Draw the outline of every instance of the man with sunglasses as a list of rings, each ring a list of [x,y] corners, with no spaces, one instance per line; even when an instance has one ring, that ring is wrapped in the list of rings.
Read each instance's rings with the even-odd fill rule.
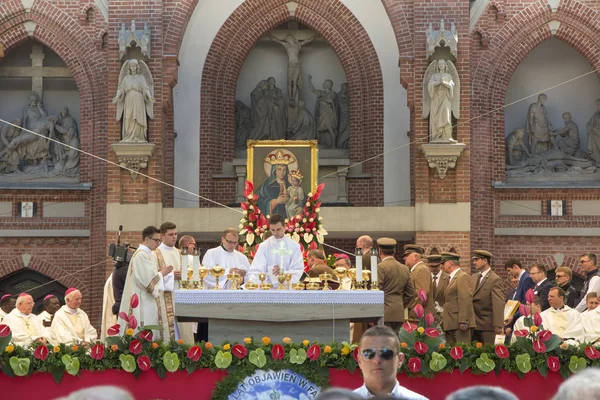
[[[364,385],[354,391],[362,398],[381,397],[390,396],[397,399],[414,400],[427,400],[427,398],[405,388],[400,385],[397,379],[397,373],[404,360],[404,354],[400,352],[400,343],[396,332],[385,326],[375,326],[365,331],[360,341],[358,356],[358,363],[363,373]]]
[[[582,271],[586,274],[586,278],[584,282],[584,285],[580,293],[579,302],[575,309],[580,312],[584,312],[587,308],[586,301],[586,295],[591,292],[598,292],[600,289],[600,273],[597,264],[597,255],[591,253],[581,255],[579,263]]]
[[[562,266],[555,269],[555,279],[556,285],[565,291],[566,299],[566,303],[569,307],[573,308],[577,307],[579,294],[575,288],[571,285],[572,277],[572,270],[568,267]]]

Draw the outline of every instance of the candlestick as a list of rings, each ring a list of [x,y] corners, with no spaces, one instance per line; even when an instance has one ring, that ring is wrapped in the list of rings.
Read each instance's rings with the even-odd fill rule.
[[[185,246],[182,250],[181,254],[182,260],[181,275],[180,282],[183,287],[185,287],[187,283],[188,260],[188,254],[187,249]]]
[[[363,253],[361,248],[357,248],[356,251],[356,262],[355,260],[356,268],[356,275],[357,289],[361,289],[362,287],[362,257]]]
[[[372,248],[370,252],[371,258],[370,257],[371,271],[371,286],[372,290],[377,290],[378,275],[377,256],[377,252],[375,248]]]
[[[192,281],[196,284],[199,280],[199,264],[200,266],[199,259],[199,253],[197,249],[195,249],[193,253],[193,270]]]

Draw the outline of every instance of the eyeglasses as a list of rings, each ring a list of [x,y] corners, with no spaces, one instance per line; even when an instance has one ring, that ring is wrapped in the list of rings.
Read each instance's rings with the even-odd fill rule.
[[[386,348],[384,348],[380,350],[372,349],[366,349],[362,351],[362,357],[365,359],[370,360],[374,358],[376,354],[380,354],[378,355],[384,360],[390,360],[394,357],[395,353],[392,349]]]
[[[151,240],[156,241],[154,242],[159,243],[163,240],[160,238],[148,238]]]
[[[232,245],[239,243],[236,241],[231,241],[224,238],[222,239],[224,240],[228,243]]]
[[[558,278],[562,278],[567,276],[565,275],[557,275],[555,276],[558,280]]]
[[[591,262],[591,260],[580,260],[579,263],[581,264]]]

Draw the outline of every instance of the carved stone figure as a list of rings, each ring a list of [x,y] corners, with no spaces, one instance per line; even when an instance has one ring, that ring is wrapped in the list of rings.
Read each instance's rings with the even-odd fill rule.
[[[588,122],[586,127],[587,131],[588,140],[587,151],[590,158],[595,164],[596,166],[600,166],[600,98],[596,102],[597,110]]]
[[[339,113],[338,134],[336,140],[336,148],[341,149],[349,149],[349,106],[348,87],[348,83],[342,83],[340,91],[338,94]]]
[[[452,114],[456,119],[460,119],[460,82],[457,70],[452,62],[448,60],[438,60],[431,63],[428,68],[423,81],[423,109],[422,118],[426,120],[429,116],[429,121],[430,143],[454,143],[457,141],[452,138]]]
[[[271,77],[266,80],[260,81],[251,94],[251,110],[253,127],[250,135],[250,139],[255,140],[272,140],[285,139],[287,124],[287,107],[281,90],[276,85],[275,78]]]
[[[591,161],[569,155],[559,150],[549,150],[549,151],[532,156],[515,165],[506,165],[506,177],[513,177],[548,176],[559,174],[564,175],[572,175],[593,174],[596,168]]]
[[[544,104],[547,99],[547,95],[543,94],[539,94],[537,103],[530,104],[528,111],[526,130],[529,137],[529,144],[532,154],[537,154],[545,152],[552,149],[553,145],[551,139],[551,133],[553,129],[552,125],[548,116],[547,110]]]
[[[77,123],[70,113],[69,109],[66,106],[60,114],[61,120],[56,124],[55,128],[62,136],[60,141],[71,147],[56,146],[59,147],[63,147],[60,157],[55,160],[53,172],[56,175],[62,175],[68,177],[77,177],[79,174],[79,166],[80,160],[79,153],[80,143]]]
[[[10,125],[5,125],[0,134],[0,174],[14,172],[18,170],[20,159],[17,151],[9,151],[8,149],[11,143],[16,137],[20,135],[21,131],[20,127],[22,124],[22,119],[18,119],[11,122],[18,127],[14,127]]]
[[[317,137],[315,122],[313,117],[305,106],[305,102],[303,100],[299,100],[297,104],[298,112],[297,118],[294,126],[290,128],[290,135],[289,140],[315,140]]]
[[[580,143],[579,130],[577,124],[572,119],[571,112],[566,112],[561,115],[565,124],[564,128],[559,130],[555,130],[552,134],[553,137],[558,136],[564,137],[564,139],[560,139],[556,141],[556,145],[557,149],[563,151],[564,153],[578,157],[583,157],[580,148]]]
[[[506,139],[506,146],[505,156],[507,165],[515,165],[519,164],[529,157],[530,155],[526,145],[523,141],[524,135],[524,130],[521,128],[519,128],[509,134]]]
[[[235,104],[235,148],[245,148],[252,129],[252,110],[241,101],[236,99]]]
[[[316,90],[312,83],[312,76],[308,74],[310,90],[317,96],[317,101],[315,109],[315,118],[317,122],[317,134],[320,147],[328,149],[335,147],[336,140],[338,129],[338,122],[339,108],[337,94],[333,89],[333,83],[330,79],[326,79],[323,84],[323,90]]]
[[[266,80],[261,80],[251,93],[251,101],[252,129],[250,135],[250,139],[255,140],[265,140],[269,135],[269,103],[266,92],[268,86]]]
[[[113,104],[117,103],[116,121],[123,120],[122,127],[122,142],[147,142],[147,117],[153,120],[154,86],[153,79],[149,69],[145,62],[133,59],[125,62],[121,69],[119,79],[119,86],[116,95],[112,100]]]
[[[301,48],[319,37],[318,34],[306,40],[302,41],[297,40],[294,36],[290,34],[286,36],[284,40],[280,40],[270,33],[268,38],[284,47],[287,53],[288,59],[287,81],[288,93],[288,102],[290,106],[294,107],[298,100],[299,91],[303,86],[301,63],[299,55]]]
[[[269,116],[270,126],[268,139],[273,140],[286,139],[287,123],[287,106],[283,95],[281,89],[276,86],[276,81],[274,77],[269,77],[267,80],[267,96],[269,100]]]

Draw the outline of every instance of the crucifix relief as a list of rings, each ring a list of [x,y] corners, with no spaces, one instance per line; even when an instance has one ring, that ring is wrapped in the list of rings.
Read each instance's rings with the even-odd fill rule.
[[[30,55],[31,61],[31,67],[0,67],[0,78],[19,78],[30,77],[32,81],[32,92],[37,93],[41,99],[43,96],[43,78],[72,78],[73,75],[69,69],[65,67],[44,67],[44,61],[45,57],[42,43],[34,43],[32,46],[32,51]]]

